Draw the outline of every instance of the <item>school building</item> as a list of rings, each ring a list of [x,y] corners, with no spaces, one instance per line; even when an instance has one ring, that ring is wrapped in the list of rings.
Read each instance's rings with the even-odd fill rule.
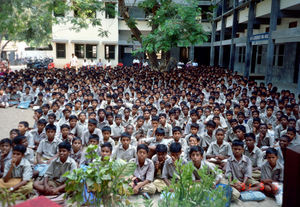
[[[300,0],[213,0],[211,4],[215,5],[213,14],[210,51],[210,65],[225,67],[251,78],[260,79],[266,82],[272,82],[293,85],[297,88],[300,93]]]

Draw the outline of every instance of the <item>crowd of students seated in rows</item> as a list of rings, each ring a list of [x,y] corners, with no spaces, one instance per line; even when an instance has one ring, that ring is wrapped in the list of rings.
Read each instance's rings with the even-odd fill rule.
[[[30,102],[30,107],[34,108],[34,125],[30,127],[27,121],[22,121],[13,126],[8,138],[2,137],[0,144],[1,155],[0,162],[0,188],[5,188],[12,192],[21,192],[26,195],[30,195],[34,189],[39,193],[45,195],[57,195],[64,192],[66,178],[62,176],[65,172],[87,165],[94,161],[86,158],[86,149],[88,145],[98,145],[97,152],[101,158],[109,156],[111,160],[119,159],[136,163],[137,168],[132,176],[132,186],[134,194],[143,193],[154,194],[169,186],[171,178],[176,175],[175,161],[181,159],[183,163],[192,162],[197,170],[205,166],[215,173],[215,184],[222,183],[229,184],[234,179],[238,181],[233,184],[233,198],[237,199],[241,191],[256,190],[261,191],[270,196],[274,196],[278,191],[278,185],[282,184],[286,148],[290,146],[300,145],[299,97],[287,90],[280,91],[270,83],[267,85],[249,80],[222,68],[202,66],[185,69],[175,69],[170,72],[159,72],[147,67],[111,67],[108,71],[101,68],[90,70],[39,70],[27,69],[5,74],[0,78],[0,107],[6,108],[22,102]],[[193,179],[202,182],[196,170],[193,174]],[[5,108],[0,113],[5,113]]]

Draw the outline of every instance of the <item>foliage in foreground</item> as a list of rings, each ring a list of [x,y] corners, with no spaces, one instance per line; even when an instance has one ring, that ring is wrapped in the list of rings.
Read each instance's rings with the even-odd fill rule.
[[[201,182],[196,182],[192,180],[192,175],[195,168],[191,162],[187,164],[183,165],[180,159],[176,164],[177,176],[173,176],[172,183],[170,186],[163,194],[163,199],[159,203],[159,207],[174,207],[181,206],[190,207],[194,206],[209,207],[224,207],[227,201],[225,194],[222,188],[214,188],[215,175],[209,172],[207,168],[196,170],[201,178]],[[175,191],[172,193],[166,193],[171,189]]]
[[[101,159],[95,152],[97,146],[89,146],[87,150],[88,154],[86,157],[93,160],[85,169],[81,168],[76,169],[72,172],[68,172],[64,175],[67,177],[66,188],[66,197],[69,201],[67,202],[81,206],[84,202],[86,206],[114,206],[125,205],[130,202],[126,198],[130,193],[130,189],[128,189],[128,177],[133,175],[136,165],[135,163],[127,163],[123,161],[119,160],[115,161],[109,161],[108,159],[104,159],[102,162]],[[90,193],[84,193],[86,188]]]
[[[8,206],[6,207],[14,206],[16,203],[16,201],[22,199],[23,201],[26,197],[23,194],[19,193],[12,193],[7,189],[0,189],[0,194],[1,206],[5,207]]]

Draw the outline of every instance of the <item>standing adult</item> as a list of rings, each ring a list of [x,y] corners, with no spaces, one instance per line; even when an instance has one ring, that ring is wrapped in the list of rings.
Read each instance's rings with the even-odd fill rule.
[[[77,68],[78,60],[74,53],[72,55],[71,61],[70,65],[71,63],[71,68],[76,70],[77,73]]]

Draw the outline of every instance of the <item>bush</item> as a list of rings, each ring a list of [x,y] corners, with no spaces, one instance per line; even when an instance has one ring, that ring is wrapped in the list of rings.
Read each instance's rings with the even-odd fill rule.
[[[129,180],[125,179],[134,174],[136,163],[127,163],[121,160],[111,161],[107,158],[102,161],[95,151],[98,146],[88,146],[86,158],[94,160],[85,168],[78,168],[71,172],[67,172],[65,175],[67,179],[66,184],[66,197],[69,203],[76,204],[80,207],[83,203],[86,206],[100,206],[101,204],[104,206],[110,206],[125,205],[130,203],[126,198],[132,192],[128,187]]]

